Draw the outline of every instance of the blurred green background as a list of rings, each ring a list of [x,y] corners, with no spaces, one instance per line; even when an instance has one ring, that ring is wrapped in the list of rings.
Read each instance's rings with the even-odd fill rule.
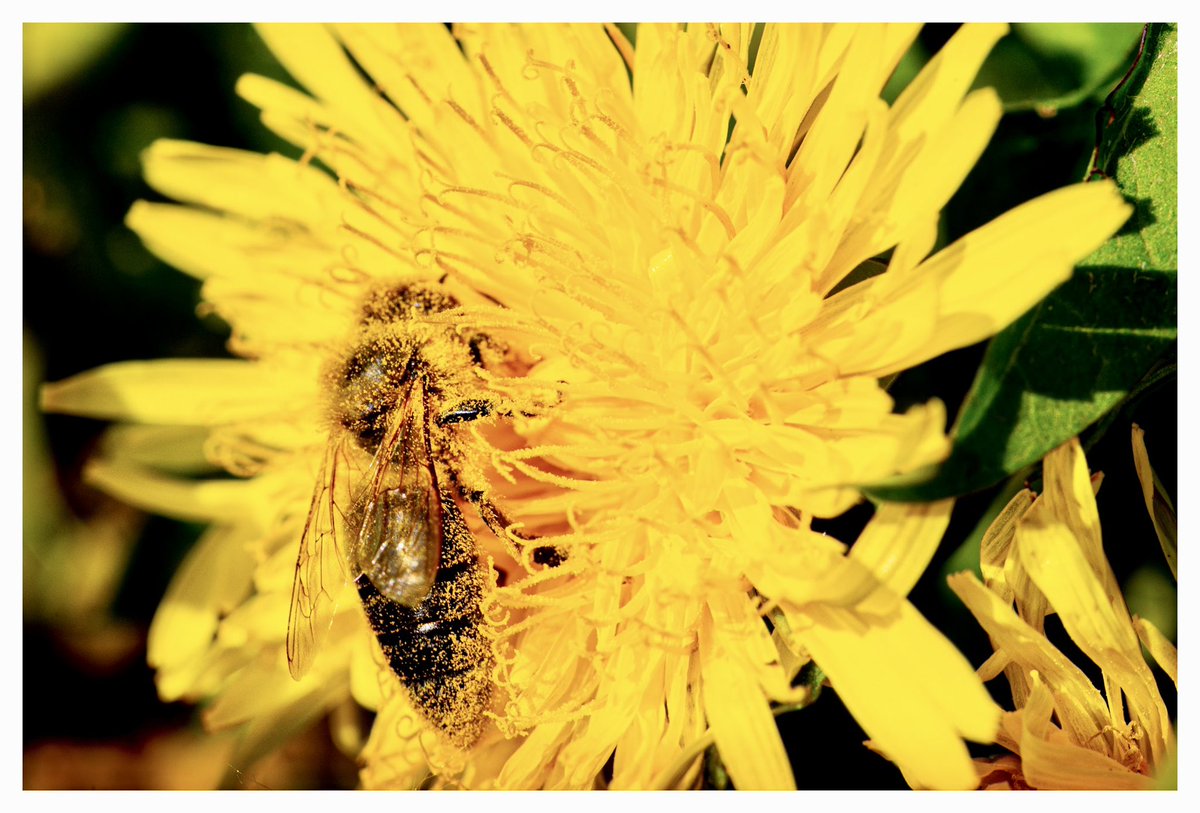
[[[287,80],[251,29],[243,25],[37,25],[24,26],[23,175],[24,482],[23,517],[24,784],[26,788],[112,788],[353,787],[354,765],[331,746],[326,728],[315,727],[282,754],[253,765],[227,765],[230,737],[204,735],[193,706],[160,704],[145,659],[146,628],[174,568],[200,531],[196,527],[144,515],[84,485],[79,472],[105,430],[101,422],[38,413],[37,387],[104,363],[133,359],[224,355],[227,330],[217,319],[197,317],[198,283],[155,260],[122,224],[133,200],[156,197],[140,180],[139,152],[161,136],[299,155],[259,126],[256,111],[233,94],[234,80],[248,70]],[[998,87],[1008,112],[991,146],[944,214],[942,241],[947,242],[1037,194],[1082,179],[1095,141],[1095,112],[1131,61],[1140,25],[1017,26],[988,59],[978,82]],[[1099,500],[1106,546],[1134,610],[1150,618],[1175,639],[1175,591],[1141,500],[1129,446],[1129,423],[1136,420],[1146,431],[1151,460],[1171,495],[1176,494],[1177,390],[1172,374],[1123,407],[1110,432],[1089,438],[1089,464],[1107,474]],[[814,707],[779,718],[800,788],[904,788],[899,771],[861,746],[865,736],[830,691]],[[969,553],[958,550],[980,522],[999,488],[960,499],[944,546],[913,594],[915,604],[978,664],[990,653],[986,638],[944,586],[944,573],[972,565]],[[955,413],[983,353],[982,346],[957,351],[901,376],[891,387],[899,408],[937,396]],[[927,26],[886,92],[891,99],[950,35],[954,25]],[[851,539],[870,513],[864,506],[827,525],[843,539]],[[1000,679],[990,685],[1007,706],[1006,685]],[[1174,703],[1174,688],[1164,679],[1164,692]]]

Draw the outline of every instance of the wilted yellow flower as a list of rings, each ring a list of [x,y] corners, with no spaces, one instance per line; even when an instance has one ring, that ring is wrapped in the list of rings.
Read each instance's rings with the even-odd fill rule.
[[[1158,687],[1141,651],[1142,644],[1177,685],[1177,654],[1174,646],[1146,619],[1131,617],[1103,549],[1094,492],[1102,478],[1089,478],[1086,460],[1075,439],[1047,455],[1044,462],[1045,492],[1034,501],[1028,490],[1018,494],[988,531],[982,543],[981,562],[986,587],[970,572],[950,576],[950,585],[989,634],[996,652],[978,671],[987,680],[1004,672],[1011,687],[1015,711],[1005,713],[997,741],[1018,756],[978,765],[985,783],[1044,789],[1149,789],[1165,767],[1174,763],[1174,731]],[[1103,692],[1045,637],[1044,619],[1055,612],[1075,645],[1103,671]],[[1135,455],[1144,487],[1150,469],[1135,426]]]
[[[897,414],[878,378],[995,334],[1067,277],[1075,263],[1112,234],[1129,212],[1111,183],[1071,186],[1019,207],[932,256],[940,211],[983,150],[1002,112],[993,90],[967,91],[1003,25],[964,26],[890,108],[878,94],[917,32],[916,26],[767,25],[750,73],[751,26],[639,25],[636,50],[615,27],[526,25],[283,26],[263,26],[265,42],[310,95],[253,75],[237,84],[271,129],[305,150],[300,161],[164,140],[145,155],[148,182],[184,206],[138,202],[127,222],[159,256],[204,280],[204,300],[231,324],[238,360],[114,365],[46,389],[46,407],[138,423],[207,427],[206,455],[243,479],[196,482],[171,478],[119,449],[91,469],[95,482],[145,507],[213,524],[172,585],[151,631],[150,654],[164,698],[215,698],[207,713],[212,726],[245,723],[252,743],[353,700],[379,713],[362,754],[366,787],[415,787],[429,774],[465,787],[632,788],[689,784],[704,746],[714,742],[738,788],[795,786],[770,705],[804,698],[790,679],[813,657],[877,746],[924,786],[971,787],[977,780],[962,739],[991,740],[1000,714],[965,660],[905,599],[945,530],[950,504],[880,508],[854,549],[810,529],[812,518],[835,516],[860,499],[858,487],[941,461],[949,449],[938,401]],[[492,566],[481,604],[495,665],[486,724],[453,742],[414,705],[388,668],[356,598],[346,590],[310,672],[293,682],[283,652],[298,545],[322,462],[349,398],[381,436],[431,410],[459,410],[427,425],[436,478],[455,479],[475,505],[462,508]],[[407,308],[389,328],[363,303],[401,299],[417,283],[453,296],[460,308]],[[390,377],[429,398],[426,406],[389,406],[345,395],[350,383]],[[418,347],[420,366],[372,364],[373,341]],[[304,574],[337,594],[337,557]],[[860,282],[854,270],[889,251],[885,272]],[[531,537],[560,554],[544,568],[533,562]],[[519,527],[504,531],[493,503]]]

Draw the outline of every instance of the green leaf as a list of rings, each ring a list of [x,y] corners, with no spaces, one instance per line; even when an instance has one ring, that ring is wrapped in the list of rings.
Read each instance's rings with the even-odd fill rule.
[[[1136,211],[1121,232],[1079,265],[1071,279],[992,341],[957,419],[952,454],[931,477],[918,484],[895,482],[870,491],[876,499],[912,501],[933,500],[985,488],[1039,461],[1045,453],[1077,434],[1117,405],[1174,343],[1177,335],[1177,137],[1177,44],[1174,26],[1153,26],[1139,67],[1114,99],[1115,120],[1106,128],[1100,167],[1111,174]]]
[[[980,70],[975,85],[996,87],[1007,111],[1037,110],[1042,115],[1052,115],[1058,110],[1075,106],[1102,95],[1118,81],[1126,69],[1142,28],[1140,24],[1118,23],[1026,23],[1013,25],[1011,33],[998,43]]]

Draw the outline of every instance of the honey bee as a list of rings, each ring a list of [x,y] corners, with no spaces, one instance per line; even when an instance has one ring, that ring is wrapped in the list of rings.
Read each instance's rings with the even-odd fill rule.
[[[305,675],[324,636],[328,633],[341,591],[352,580],[373,631],[390,666],[424,716],[459,747],[468,748],[479,737],[490,698],[494,661],[480,607],[487,574],[452,490],[458,485],[451,425],[492,415],[496,405],[488,399],[454,399],[479,386],[471,365],[483,365],[484,336],[465,337],[431,316],[458,306],[456,299],[430,285],[414,284],[377,290],[366,299],[356,340],[330,373],[332,434],[315,488],[297,559],[287,637],[287,660],[294,679]],[[492,531],[503,535],[507,523],[494,505],[477,491],[465,493]],[[542,552],[534,560],[553,565],[556,556]]]

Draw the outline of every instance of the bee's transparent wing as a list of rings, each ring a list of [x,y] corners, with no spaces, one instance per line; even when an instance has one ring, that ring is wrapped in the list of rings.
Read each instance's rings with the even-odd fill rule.
[[[346,507],[350,505],[353,475],[347,464],[345,443],[334,441],[329,444],[315,488],[297,559],[287,633],[287,659],[291,676],[298,681],[310,668],[317,652],[333,621],[340,595],[348,580],[344,561],[338,537],[344,524]]]
[[[361,530],[350,543],[352,565],[364,573],[385,597],[408,607],[416,606],[427,596],[436,577],[441,553],[443,529],[443,508],[429,435],[431,416],[427,414],[424,384],[416,380],[408,390],[397,420],[389,430],[368,470],[365,492],[357,498],[355,515],[362,517]]]

